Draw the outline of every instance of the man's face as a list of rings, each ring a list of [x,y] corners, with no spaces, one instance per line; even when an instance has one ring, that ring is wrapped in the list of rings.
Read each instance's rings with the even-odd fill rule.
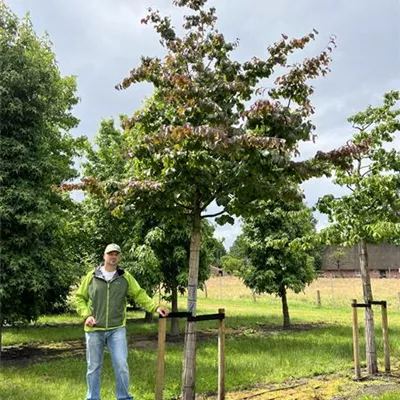
[[[120,256],[120,253],[116,251],[111,251],[113,252],[105,253],[104,256],[104,260],[106,264],[113,265],[118,265],[119,260]]]

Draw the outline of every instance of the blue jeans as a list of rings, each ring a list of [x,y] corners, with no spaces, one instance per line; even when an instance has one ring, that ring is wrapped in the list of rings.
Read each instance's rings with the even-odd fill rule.
[[[118,400],[133,400],[133,396],[129,394],[129,369],[127,359],[128,353],[125,327],[106,331],[85,332],[86,342],[87,376],[87,384],[88,388],[86,400],[100,400],[100,374],[103,361],[104,348],[107,346],[111,357],[116,383],[116,395]]]

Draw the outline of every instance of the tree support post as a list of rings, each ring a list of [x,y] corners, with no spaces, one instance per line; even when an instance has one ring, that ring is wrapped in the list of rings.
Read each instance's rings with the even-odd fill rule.
[[[165,352],[166,328],[166,318],[159,318],[158,341],[158,353],[157,368],[156,385],[155,400],[163,400],[164,376]]]
[[[219,321],[219,325],[218,348],[218,400],[225,400],[225,321],[223,317]],[[226,310],[222,309],[219,309],[218,312],[220,315],[224,316]]]
[[[385,368],[385,372],[389,373],[391,369],[390,364],[390,350],[389,343],[388,328],[387,307],[387,302],[383,301],[381,306],[382,312],[382,330],[383,338],[384,350]]]
[[[391,369],[390,364],[390,353],[389,340],[388,329],[387,306],[387,302],[385,301],[371,301],[370,304],[373,305],[381,305],[382,321],[382,333],[384,350],[384,354],[385,372],[389,373]]]
[[[225,386],[224,388],[225,377],[225,309],[219,309],[217,314],[210,314],[197,316],[193,316],[191,312],[172,312],[166,317],[160,316],[159,321],[158,350],[156,385],[155,400],[163,400],[164,378],[165,359],[166,325],[166,318],[187,318],[187,322],[195,324],[198,321],[219,320],[218,351],[218,400],[225,400]]]
[[[357,307],[358,307],[356,298],[352,300],[353,322],[353,350],[354,360],[355,376],[355,380],[360,380],[361,376],[360,360],[359,347],[359,341],[358,320]]]

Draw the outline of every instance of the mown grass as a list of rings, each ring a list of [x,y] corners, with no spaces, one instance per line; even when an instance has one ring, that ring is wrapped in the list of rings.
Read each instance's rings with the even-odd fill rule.
[[[226,308],[227,342],[226,390],[250,388],[258,383],[282,382],[294,378],[301,378],[339,372],[351,374],[352,364],[352,341],[350,300],[355,296],[350,290],[354,280],[344,280],[343,294],[336,296],[344,301],[317,307],[310,294],[290,295],[289,303],[292,323],[298,325],[296,330],[281,330],[281,301],[272,296],[259,296],[255,302],[251,293],[232,277],[211,279],[207,284],[208,298],[200,291],[198,314],[214,313],[220,308]],[[83,356],[39,363],[24,367],[14,367],[2,368],[0,383],[0,399],[58,399],[73,400],[85,397],[85,360]],[[83,338],[82,326],[66,324],[66,322],[80,322],[77,317],[42,317],[35,327],[5,329],[4,336],[4,345],[28,343],[34,341],[44,343]],[[198,323],[198,329],[215,332],[215,339],[198,343],[196,388],[198,393],[215,392],[217,388],[217,321]],[[136,398],[145,400],[154,398],[156,366],[156,348],[142,350],[132,349],[129,354],[132,382],[131,389]],[[165,399],[175,399],[180,390],[183,343],[167,343]],[[391,352],[393,358],[400,359],[400,315],[395,304],[389,303],[389,317]],[[114,399],[114,379],[110,361],[107,354],[102,374],[102,399]],[[147,334],[157,334],[157,323],[128,323],[128,335]],[[386,280],[381,292],[375,287],[375,297],[380,299],[397,298],[397,294],[390,293],[389,286],[395,288],[398,280]],[[380,336],[379,314],[377,311],[376,324],[377,342],[380,358],[383,357]],[[144,313],[132,313],[131,318],[141,318]],[[379,400],[391,400],[399,397],[380,397]],[[60,326],[44,326],[58,322],[64,323]],[[185,307],[185,298],[180,298],[181,306]],[[360,310],[360,322],[362,325],[362,314]],[[363,345],[362,330],[360,336]],[[362,400],[371,400],[370,396]]]

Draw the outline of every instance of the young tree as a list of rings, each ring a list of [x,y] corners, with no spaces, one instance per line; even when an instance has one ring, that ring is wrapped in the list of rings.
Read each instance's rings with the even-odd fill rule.
[[[236,275],[240,275],[239,271],[245,266],[248,261],[247,256],[247,250],[245,241],[245,237],[242,232],[235,240],[229,250],[228,254],[222,257],[222,269],[227,272]]]
[[[247,249],[244,235],[241,233],[235,240],[229,250],[229,255],[232,257],[237,258],[235,259],[245,260],[247,256]]]
[[[35,320],[41,313],[53,311],[55,307],[62,307],[67,296],[70,284],[77,277],[75,251],[70,251],[74,245],[72,233],[77,232],[72,217],[75,207],[67,195],[54,192],[51,187],[78,175],[73,166],[73,156],[77,154],[77,142],[68,132],[78,124],[78,120],[71,114],[71,108],[77,103],[75,78],[71,77],[62,77],[48,38],[38,38],[28,17],[20,21],[4,4],[0,3],[0,179],[2,189],[0,204],[1,233],[0,342],[1,348],[1,327],[5,323],[10,324]]]
[[[400,130],[400,109],[395,107],[400,98],[400,92],[393,91],[384,95],[383,105],[379,107],[370,107],[348,119],[356,131],[353,138],[353,143],[368,142],[369,149],[361,154],[352,156],[347,163],[334,168],[335,176],[335,183],[348,189],[350,193],[336,199],[331,195],[327,195],[320,199],[318,206],[319,211],[327,214],[331,225],[321,233],[328,244],[335,243],[344,246],[350,246],[358,244],[361,275],[363,288],[364,302],[368,303],[373,300],[368,261],[367,244],[378,243],[384,241],[397,241],[400,236],[400,222],[399,218],[400,202],[400,151],[389,147]],[[377,364],[374,334],[373,308],[369,307],[365,309],[365,320],[366,348],[368,372],[372,374],[377,372]]]
[[[131,159],[130,178],[124,181],[102,182],[88,176],[81,185],[63,187],[69,189],[80,187],[89,190],[103,190],[108,196],[116,214],[151,211],[155,215],[166,215],[179,220],[186,218],[191,227],[191,241],[188,290],[188,311],[196,315],[199,258],[202,219],[213,216],[222,224],[233,221],[233,217],[252,213],[256,200],[280,196],[291,179],[301,180],[312,174],[320,174],[327,169],[322,164],[359,149],[354,145],[328,154],[320,153],[316,160],[294,163],[291,158],[300,140],[311,140],[313,127],[309,116],[314,112],[309,99],[314,89],[306,81],[327,73],[331,50],[330,46],[316,56],[288,66],[288,58],[292,52],[303,48],[316,37],[316,30],[299,39],[289,40],[286,36],[268,48],[268,54],[262,59],[255,57],[244,63],[231,59],[231,54],[238,44],[228,42],[216,28],[216,8],[206,8],[206,0],[178,0],[173,3],[179,7],[188,7],[191,13],[184,17],[184,36],[178,36],[169,18],[153,10],[141,22],[145,24],[152,23],[161,37],[160,41],[166,52],[165,58],[142,57],[140,66],[131,70],[129,76],[116,88],[123,89],[141,82],[151,82],[155,89],[152,99],[125,124],[126,131],[131,133],[131,149],[128,155]],[[183,399],[192,400],[195,395],[195,322],[188,322],[185,337],[183,377]],[[285,70],[268,91],[259,87],[260,80],[272,77],[276,69]],[[211,214],[206,210],[214,200],[221,210]],[[265,95],[248,108],[248,102],[258,95]]]
[[[337,246],[332,252],[329,257],[330,262],[334,263],[337,268],[338,272],[342,278],[344,278],[344,274],[342,268],[347,262],[348,264],[348,248],[346,248],[341,246]]]
[[[177,227],[167,222],[161,222],[147,234],[146,241],[148,246],[159,261],[159,269],[161,277],[161,284],[167,300],[171,300],[171,308],[173,312],[178,312],[178,293],[184,294],[188,288],[188,283],[190,240],[190,226],[185,226]],[[214,228],[206,219],[202,224],[203,239],[201,245],[199,263],[199,285],[204,285],[210,274],[210,266],[219,243],[213,236]],[[175,335],[179,333],[178,319],[173,318],[171,321],[171,334]]]
[[[229,274],[238,275],[239,272],[242,268],[244,264],[244,260],[233,257],[230,255],[226,255],[221,258],[221,267],[224,272]]]
[[[312,210],[306,207],[300,202],[285,202],[267,201],[262,204],[262,211],[259,215],[244,219],[243,237],[246,248],[248,263],[240,270],[240,274],[247,286],[257,293],[264,293],[275,294],[281,298],[282,302],[283,324],[284,329],[290,327],[290,319],[287,298],[287,289],[293,290],[296,294],[303,290],[306,286],[316,278],[316,268],[315,261],[319,256],[320,249],[318,247],[305,250],[300,247],[296,248],[290,245],[294,240],[315,235],[315,220],[312,215]]]

